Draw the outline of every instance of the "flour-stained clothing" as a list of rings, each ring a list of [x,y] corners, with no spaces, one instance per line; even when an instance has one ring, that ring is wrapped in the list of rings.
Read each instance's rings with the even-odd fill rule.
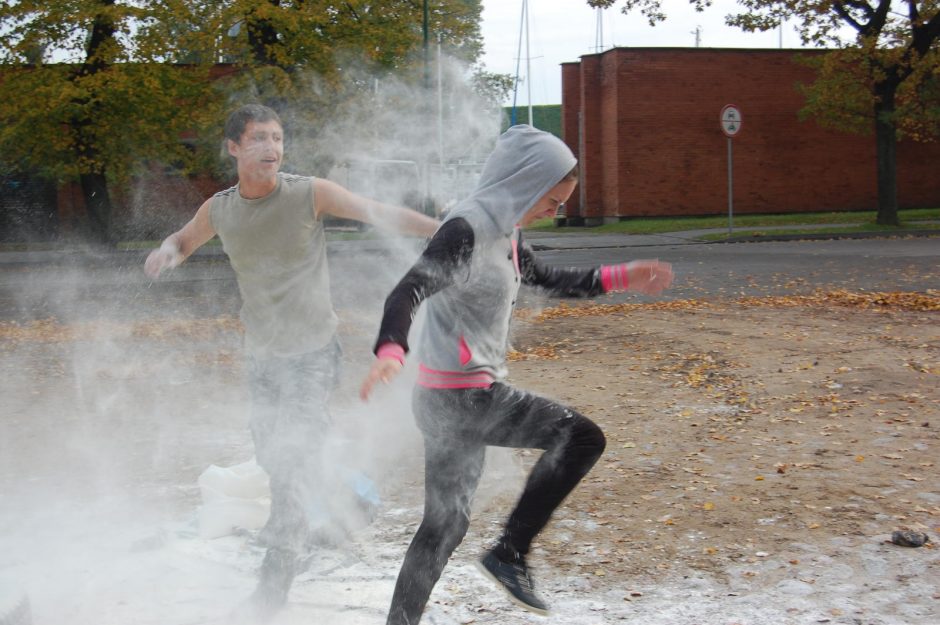
[[[245,329],[245,345],[250,354],[257,357],[291,357],[324,348],[334,337],[338,323],[331,301],[324,223],[314,215],[314,178],[280,173],[275,191],[259,199],[245,199],[240,194],[237,185],[212,196],[209,212],[211,224],[219,236],[235,272],[242,299],[241,319]]]

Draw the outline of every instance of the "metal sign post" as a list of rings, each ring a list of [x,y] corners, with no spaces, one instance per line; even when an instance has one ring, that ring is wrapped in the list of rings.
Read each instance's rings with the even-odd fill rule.
[[[740,130],[742,122],[742,118],[740,110],[737,106],[729,104],[724,107],[721,111],[720,120],[722,130],[727,138],[728,180],[728,233],[730,238],[733,230],[733,158],[732,139]]]

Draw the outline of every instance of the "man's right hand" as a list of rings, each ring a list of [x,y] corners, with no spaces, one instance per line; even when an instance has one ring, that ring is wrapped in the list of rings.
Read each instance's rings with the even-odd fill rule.
[[[160,248],[153,250],[148,256],[144,265],[144,270],[147,276],[154,279],[158,278],[164,269],[171,269],[177,266],[182,262],[183,258],[176,245],[165,241]]]

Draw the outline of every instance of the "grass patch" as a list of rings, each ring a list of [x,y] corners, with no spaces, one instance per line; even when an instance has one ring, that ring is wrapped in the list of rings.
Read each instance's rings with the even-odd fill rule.
[[[369,240],[379,238],[379,235],[370,229],[365,231],[340,229],[327,229],[326,234],[327,241],[340,240]],[[145,250],[157,248],[161,245],[162,240],[154,241],[148,241],[126,241],[118,243],[116,247],[119,250]],[[221,247],[221,240],[216,236],[203,246]]]
[[[133,241],[123,241],[116,244],[116,249],[124,251],[135,250],[147,250],[159,248],[162,243],[162,240],[138,240]],[[212,239],[203,245],[203,247],[208,246],[214,247],[216,246],[221,247],[221,242],[217,237],[213,237]]]
[[[18,252],[41,251],[50,251],[60,249],[60,246],[54,243],[44,242],[35,243],[23,242],[10,242],[6,243],[0,243],[0,252]]]
[[[811,234],[845,232],[924,230],[940,230],[940,225],[922,222],[931,220],[940,221],[940,208],[900,210],[898,215],[903,224],[899,227],[875,225],[876,211],[800,213],[796,214],[742,215],[734,217],[735,236],[768,236],[772,234]],[[619,222],[595,227],[555,227],[552,218],[540,220],[526,230],[556,233],[598,234],[607,233],[636,234],[650,234],[710,229],[727,229],[727,216],[709,216],[705,217],[680,217],[634,218]],[[54,242],[0,243],[0,252],[54,251],[69,248],[69,243]],[[351,228],[327,228],[327,240],[369,240],[381,238],[381,234],[370,228],[363,231]],[[159,247],[162,240],[121,241],[115,246],[119,250],[146,250]],[[699,240],[719,240],[727,238],[727,232],[717,232],[699,236]],[[205,245],[220,246],[221,242],[215,237]],[[774,227],[773,233],[760,230],[766,227]],[[806,228],[818,224],[820,228]],[[792,231],[785,226],[793,226]]]
[[[83,247],[81,242],[70,243],[58,241],[47,241],[45,242],[18,242],[0,243],[0,252],[24,252],[61,251],[67,249]],[[337,229],[327,229],[325,238],[329,241],[356,240],[372,240],[381,238],[381,234],[371,229],[364,231]],[[120,251],[144,251],[159,248],[162,243],[162,240],[134,240],[118,242],[113,249]],[[219,237],[214,237],[201,247],[222,247]]]
[[[537,231],[586,234],[593,233],[649,234],[718,228],[727,228],[728,222],[727,216],[709,216],[707,217],[681,217],[635,218],[595,227],[555,227],[553,219],[548,218],[537,221],[527,229]],[[887,228],[875,224],[876,211],[860,211],[856,212],[830,212],[758,215],[742,215],[733,217],[734,228],[758,228],[770,226],[800,226],[820,224],[864,224],[880,230]],[[921,220],[933,220],[940,219],[940,207],[927,209],[911,209],[899,211],[899,217],[903,223]]]
[[[383,237],[382,233],[372,228],[364,230],[333,230],[327,229],[325,238],[329,241],[352,240],[376,240]]]
[[[871,223],[829,227],[810,228],[796,228],[790,229],[784,228],[771,230],[735,230],[730,237],[735,239],[745,237],[755,238],[784,235],[800,235],[883,232],[902,235],[907,231],[922,231],[927,230],[940,232],[940,224],[934,223],[919,223],[915,221],[910,221],[898,226],[884,226]],[[715,232],[698,236],[695,240],[706,241],[715,241],[729,239],[728,232]]]

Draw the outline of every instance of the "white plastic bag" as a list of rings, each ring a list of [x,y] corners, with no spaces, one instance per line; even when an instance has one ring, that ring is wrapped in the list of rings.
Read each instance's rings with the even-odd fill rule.
[[[217,538],[231,534],[236,528],[259,529],[265,524],[270,512],[270,501],[269,478],[265,471],[253,460],[230,467],[209,466],[198,479],[203,502],[198,514],[200,536],[205,539]]]

